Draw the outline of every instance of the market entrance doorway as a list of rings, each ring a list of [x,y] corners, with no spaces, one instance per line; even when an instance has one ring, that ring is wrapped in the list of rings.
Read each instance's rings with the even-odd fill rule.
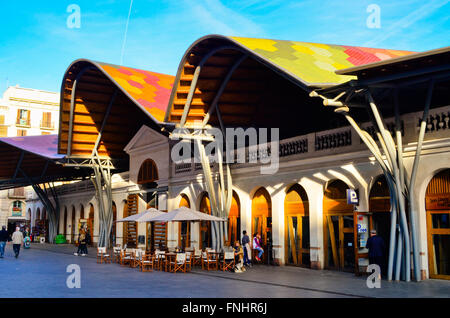
[[[300,185],[296,184],[289,188],[286,196],[284,205],[285,221],[285,246],[286,264],[290,265],[310,267],[310,242],[309,219],[309,205],[307,195],[304,189]]]
[[[354,243],[355,239],[354,228],[354,206],[347,203],[346,194],[346,190],[350,188],[341,180],[334,180],[329,182],[325,190],[323,206],[324,212],[324,238],[325,266],[327,269],[354,272],[355,268],[355,250]]]
[[[370,191],[369,198],[369,211],[371,215],[372,227],[377,231],[377,235],[381,237],[385,243],[386,250],[384,252],[384,258],[381,270],[383,275],[387,275],[388,252],[388,248],[390,245],[390,216],[391,218],[390,209],[391,209],[389,188],[386,179],[384,175],[380,175],[375,181]]]
[[[269,194],[266,189],[261,187],[256,192],[253,198],[252,203],[252,237],[255,233],[259,233],[261,235],[262,247],[264,251],[262,258],[262,262],[267,264],[273,262],[272,251],[272,210],[271,199]]]
[[[446,279],[450,279],[450,169],[446,169],[435,175],[429,183],[426,191],[427,231],[429,271],[431,278]]]

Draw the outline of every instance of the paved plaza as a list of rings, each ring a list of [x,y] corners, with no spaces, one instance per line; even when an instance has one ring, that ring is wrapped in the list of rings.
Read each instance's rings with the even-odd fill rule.
[[[366,277],[356,277],[352,274],[325,270],[320,271],[287,266],[255,266],[244,273],[239,274],[219,271],[204,271],[197,267],[190,273],[169,273],[157,271],[143,273],[138,270],[116,264],[97,264],[95,258],[95,250],[91,249],[88,257],[75,256],[71,253],[76,249],[70,245],[61,246],[33,244],[30,250],[22,250],[18,260],[13,257],[12,245],[8,244],[5,258],[0,259],[0,281],[3,288],[0,291],[0,297],[58,297],[87,297],[91,298],[96,297],[138,298],[143,297],[186,297],[260,298],[334,297],[450,297],[450,281],[440,280],[429,280],[418,283],[392,282],[382,281],[380,289],[369,289],[366,285]],[[69,264],[78,264],[81,270],[81,288],[68,288],[66,282],[68,275],[66,269]]]

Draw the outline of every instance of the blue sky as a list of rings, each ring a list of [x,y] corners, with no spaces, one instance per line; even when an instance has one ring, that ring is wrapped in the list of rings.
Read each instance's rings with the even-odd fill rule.
[[[364,0],[355,1],[345,0],[322,1],[254,0],[133,0],[123,58],[123,65],[175,75],[180,59],[190,44],[200,37],[212,33],[218,34],[374,47],[422,51],[450,45],[450,0],[402,0],[398,1]],[[114,64],[120,64],[125,31],[131,0],[105,0],[95,1],[75,0],[41,1],[0,0],[0,93],[4,90],[7,84],[54,91],[59,91],[63,74],[72,61],[79,58],[87,58]],[[369,15],[366,10],[371,3],[380,6],[381,29],[367,28],[366,21]],[[81,8],[81,28],[68,28],[66,22],[69,14],[66,7],[75,3]]]

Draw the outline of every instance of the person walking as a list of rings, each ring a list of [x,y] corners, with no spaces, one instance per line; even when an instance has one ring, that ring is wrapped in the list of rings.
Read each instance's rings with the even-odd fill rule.
[[[84,232],[84,230],[81,230],[78,237],[78,249],[76,253],[73,254],[76,256],[80,255],[82,256],[86,256],[85,249],[86,251],[86,236]]]
[[[88,228],[87,227],[86,234],[86,243],[84,247],[84,254],[88,255],[88,251],[87,246],[90,246],[92,243],[92,237],[90,233],[90,229]]]
[[[377,231],[373,228],[370,233],[370,237],[367,241],[366,246],[367,249],[369,249],[369,264],[375,264],[379,266],[380,268],[380,274],[383,270],[384,256],[385,244],[383,238],[377,235]],[[378,279],[381,279],[381,275],[379,275]]]
[[[2,229],[0,232],[0,258],[3,258],[4,256],[5,247],[7,243],[9,236],[8,232],[6,229],[6,225],[5,227],[3,224]]]
[[[24,240],[23,234],[20,230],[20,227],[16,227],[16,231],[13,233],[12,237],[13,249],[15,254],[15,258],[18,258],[20,252],[20,248]]]
[[[243,232],[242,244],[244,252],[244,266],[251,266],[251,256],[250,239],[245,230]]]
[[[261,260],[261,258],[264,252],[263,248],[261,246],[261,238],[258,232],[254,234],[253,243],[253,249],[258,251],[259,253],[256,257],[255,255],[256,260],[260,262]]]

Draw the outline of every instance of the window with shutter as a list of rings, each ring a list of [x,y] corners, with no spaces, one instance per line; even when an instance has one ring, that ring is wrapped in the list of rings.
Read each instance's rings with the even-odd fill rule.
[[[9,127],[5,126],[5,115],[0,115],[0,137],[7,137],[7,134],[8,128]]]
[[[43,117],[41,125],[42,128],[54,128],[52,127],[51,116],[51,112],[43,112]]]

